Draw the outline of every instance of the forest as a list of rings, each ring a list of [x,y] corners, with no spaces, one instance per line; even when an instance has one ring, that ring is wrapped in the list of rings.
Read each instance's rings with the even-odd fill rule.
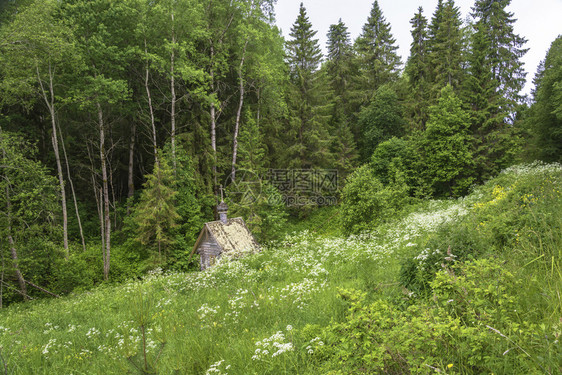
[[[258,240],[264,244],[282,237],[288,227],[325,209],[313,204],[286,205],[276,184],[263,177],[258,198],[250,202],[229,193],[228,183],[243,180],[247,173],[265,177],[273,170],[337,170],[339,206],[336,220],[344,235],[354,235],[389,221],[423,200],[460,198],[514,164],[533,161],[562,162],[562,36],[555,39],[536,73],[531,98],[520,94],[527,78],[520,60],[527,50],[525,37],[514,33],[515,15],[506,10],[511,0],[475,0],[469,20],[463,20],[454,0],[438,0],[436,8],[429,12],[420,8],[410,19],[412,40],[408,59],[402,62],[383,10],[376,0],[359,36],[353,41],[343,21],[330,26],[325,56],[303,4],[286,41],[275,24],[274,0],[18,0],[4,3],[0,9],[0,244],[2,268],[0,305],[85,290],[107,282],[120,282],[143,276],[150,270],[181,271],[197,270],[198,262],[188,256],[204,223],[215,219],[215,208],[224,185],[230,215],[243,216]]]

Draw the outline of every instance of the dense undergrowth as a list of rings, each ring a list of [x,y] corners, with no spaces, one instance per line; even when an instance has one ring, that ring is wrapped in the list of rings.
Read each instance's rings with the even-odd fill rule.
[[[561,270],[562,228],[562,166],[536,164],[511,168],[461,200],[428,201],[406,217],[379,225],[371,231],[345,239],[323,225],[333,225],[331,211],[319,219],[321,230],[296,232],[255,255],[223,261],[208,272],[158,274],[117,286],[103,286],[90,292],[59,299],[14,305],[0,312],[0,369],[7,374],[277,374],[437,373],[554,374],[562,372],[562,349],[559,342],[562,331]]]

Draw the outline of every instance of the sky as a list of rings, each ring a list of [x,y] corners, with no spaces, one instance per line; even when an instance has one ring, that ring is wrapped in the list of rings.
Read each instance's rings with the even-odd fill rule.
[[[522,92],[530,93],[534,76],[539,62],[544,59],[547,51],[551,44],[558,35],[562,34],[562,23],[559,18],[562,13],[562,0],[513,0],[507,10],[513,13],[516,20],[514,27],[515,32],[528,40],[525,47],[529,49],[523,60],[527,74],[527,84]],[[277,26],[281,29],[283,35],[288,39],[291,27],[296,20],[301,2],[303,2],[313,29],[317,31],[316,36],[319,40],[321,48],[325,51],[326,41],[326,35],[331,24],[335,24],[341,18],[348,28],[352,41],[358,37],[371,11],[374,0],[278,0],[275,9]],[[409,22],[417,11],[419,6],[423,7],[424,16],[430,21],[437,4],[437,0],[379,0],[379,5],[387,21],[391,26],[391,31],[399,48],[398,52],[404,63],[408,57],[411,40],[411,26]],[[462,20],[467,19],[475,0],[455,0],[456,5],[460,8]]]

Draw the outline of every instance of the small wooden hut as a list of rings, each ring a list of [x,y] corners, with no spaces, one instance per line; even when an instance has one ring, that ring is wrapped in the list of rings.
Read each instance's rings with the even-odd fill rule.
[[[241,217],[228,219],[227,214],[228,206],[222,201],[217,208],[220,220],[205,223],[205,224],[195,244],[191,254],[196,253],[200,254],[200,259],[201,271],[214,265],[221,256],[226,253],[240,254],[249,253],[259,250],[259,245],[254,238],[244,221]]]

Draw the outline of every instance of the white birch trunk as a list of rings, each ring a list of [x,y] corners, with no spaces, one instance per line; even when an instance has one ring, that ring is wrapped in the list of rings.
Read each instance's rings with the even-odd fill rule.
[[[245,89],[244,85],[243,72],[243,67],[245,60],[246,51],[249,39],[246,39],[244,46],[242,55],[238,71],[239,84],[240,96],[239,103],[236,116],[235,127],[233,141],[233,154],[231,174],[231,181],[235,183],[236,165],[238,146],[238,136],[240,125],[241,114],[243,106],[244,100]]]
[[[149,63],[147,59],[145,70],[145,89],[147,94],[149,109],[151,123],[152,133],[153,150],[156,164],[159,164],[157,143],[157,139],[155,121],[154,113],[151,94],[149,86]],[[146,38],[144,42],[145,44],[145,55],[148,56]]]

